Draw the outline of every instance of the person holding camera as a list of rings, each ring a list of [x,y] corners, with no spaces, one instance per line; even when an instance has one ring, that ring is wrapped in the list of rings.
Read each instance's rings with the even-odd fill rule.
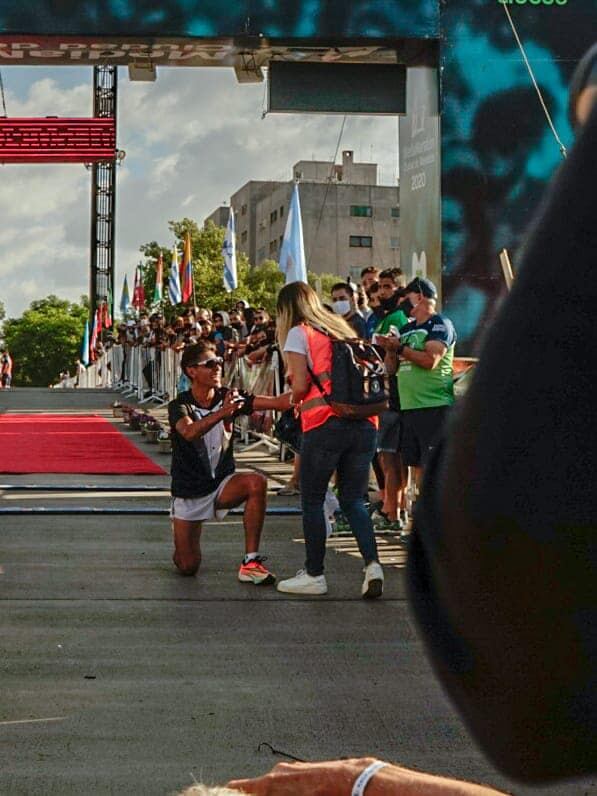
[[[259,546],[266,508],[266,479],[258,473],[236,473],[233,451],[233,419],[239,414],[250,414],[255,410],[272,409],[282,411],[290,406],[290,394],[274,397],[242,394],[222,386],[222,358],[217,356],[214,342],[201,340],[185,348],[181,361],[181,368],[190,381],[190,389],[179,394],[168,406],[169,420],[172,431],[171,512],[174,547],[173,562],[181,574],[191,576],[196,574],[201,562],[200,537],[204,521],[221,520],[230,509],[244,504],[245,554],[238,572],[238,580],[259,585],[273,584],[276,576],[265,567],[265,557],[260,554]]]

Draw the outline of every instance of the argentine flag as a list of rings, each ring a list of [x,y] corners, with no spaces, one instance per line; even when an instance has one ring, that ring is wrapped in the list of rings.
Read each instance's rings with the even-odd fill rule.
[[[299,197],[298,184],[295,183],[289,207],[283,240],[279,257],[279,268],[285,275],[287,284],[298,281],[307,283],[307,273],[303,237],[302,223]]]
[[[233,208],[230,206],[230,212],[224,240],[222,251],[224,262],[223,284],[226,291],[230,292],[234,290],[238,287],[235,238],[235,224]]]
[[[168,282],[168,294],[171,304],[174,305],[181,303],[182,299],[182,295],[180,283],[179,264],[179,259],[176,244],[173,248],[171,267]]]

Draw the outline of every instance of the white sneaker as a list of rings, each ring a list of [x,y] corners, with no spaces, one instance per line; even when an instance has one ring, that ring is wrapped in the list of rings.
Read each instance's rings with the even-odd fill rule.
[[[303,569],[298,571],[294,577],[277,582],[277,590],[285,593],[319,595],[327,593],[327,583],[324,575],[316,576],[311,576]]]
[[[368,564],[364,569],[365,576],[361,591],[363,598],[369,599],[378,598],[382,595],[383,591],[384,574],[381,566],[378,562],[374,561]]]

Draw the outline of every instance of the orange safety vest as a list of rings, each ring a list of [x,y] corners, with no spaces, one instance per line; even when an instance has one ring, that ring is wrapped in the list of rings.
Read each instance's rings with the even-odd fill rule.
[[[329,395],[331,391],[332,349],[332,342],[329,336],[313,328],[307,324],[301,324],[307,335],[308,348],[313,365],[312,370],[317,377],[325,393]],[[301,403],[300,409],[301,417],[301,426],[303,433],[323,425],[331,417],[338,416],[330,406],[316,385],[312,382],[307,394]],[[379,424],[377,415],[367,418],[377,429]]]
[[[313,365],[312,369],[314,374],[318,377],[321,385],[326,395],[331,392],[332,343],[329,337],[306,324],[301,324],[307,336],[308,348]],[[302,431],[306,432],[324,424],[331,417],[336,416],[316,385],[312,381],[309,391],[301,403],[301,423]]]

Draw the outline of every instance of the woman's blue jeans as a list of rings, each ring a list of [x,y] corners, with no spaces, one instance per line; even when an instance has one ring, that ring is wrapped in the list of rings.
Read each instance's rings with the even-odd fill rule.
[[[326,539],[326,529],[324,513],[324,500],[331,476],[336,470],[340,506],[346,516],[366,564],[379,560],[372,522],[366,507],[364,497],[367,492],[370,466],[376,449],[376,429],[368,420],[350,420],[332,417],[322,425],[303,434],[300,467],[301,500],[303,515],[303,529],[306,547],[306,569],[309,575],[316,576],[323,574]]]

